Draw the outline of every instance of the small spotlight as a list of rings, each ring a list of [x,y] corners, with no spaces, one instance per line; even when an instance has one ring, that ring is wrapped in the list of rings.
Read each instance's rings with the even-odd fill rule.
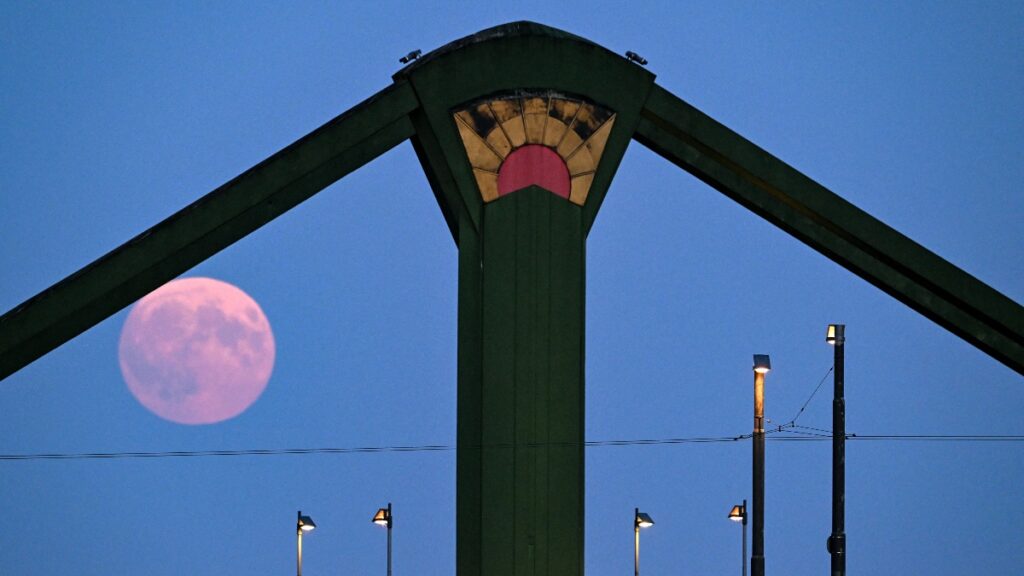
[[[418,58],[422,54],[421,50],[417,49],[409,53],[405,56],[400,58],[400,63],[407,64]]]
[[[627,51],[625,54],[627,59],[640,65],[645,66],[649,63],[647,60],[638,54],[632,51]]]

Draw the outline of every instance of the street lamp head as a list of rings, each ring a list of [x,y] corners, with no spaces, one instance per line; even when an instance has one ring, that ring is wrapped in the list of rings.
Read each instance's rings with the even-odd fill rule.
[[[654,521],[647,513],[636,511],[635,516],[635,526],[642,528],[647,528],[654,525]]]
[[[831,345],[843,344],[845,339],[844,335],[845,329],[845,325],[841,324],[830,324],[827,329],[826,342]]]
[[[771,370],[771,365],[769,355],[763,354],[754,354],[753,359],[754,363],[753,368],[754,372],[761,374],[765,374]]]
[[[735,522],[740,522],[744,521],[746,514],[745,505],[734,505],[731,510],[728,516],[728,519]]]
[[[316,528],[315,522],[308,516],[303,516],[299,510],[298,514],[297,529],[303,532],[310,532]]]
[[[392,524],[391,506],[389,502],[388,507],[379,509],[373,517],[372,523],[390,528]]]

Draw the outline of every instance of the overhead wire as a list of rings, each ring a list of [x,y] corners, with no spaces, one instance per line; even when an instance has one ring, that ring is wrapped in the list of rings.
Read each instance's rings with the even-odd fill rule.
[[[132,452],[107,452],[0,454],[0,461],[77,460],[144,459],[163,458],[302,455],[321,454],[362,454],[385,453],[436,452],[454,451],[456,447],[449,445],[411,445],[403,446],[335,447],[258,449]],[[874,434],[870,435],[847,434],[846,439],[853,441],[968,442],[1024,442],[1024,435],[974,435]],[[587,448],[600,447],[733,443],[750,439],[751,433],[733,436],[605,440],[587,441],[582,444]],[[783,429],[782,433],[795,434],[790,436],[771,435],[774,430],[766,432],[766,441],[828,441],[832,435]],[[520,444],[521,448],[555,447],[577,445],[572,442]],[[492,444],[480,446],[486,449],[511,448],[512,444]]]
[[[787,423],[782,425],[783,427],[794,425],[796,421],[805,410],[808,405],[821,387],[829,375],[833,372],[834,366],[830,366],[810,395],[797,412]]]
[[[147,459],[162,458],[305,455],[318,454],[355,454],[433,452],[455,451],[454,445],[419,445],[257,449],[125,452],[78,452],[54,453],[0,454],[0,461],[81,460]],[[831,366],[791,420],[785,423],[766,430],[765,437],[767,441],[800,442],[830,441],[834,433],[827,429],[795,424],[835,367]],[[1024,435],[935,435],[913,434],[863,435],[848,432],[845,439],[856,441],[968,442],[1024,442]],[[732,443],[753,438],[752,433],[730,436],[704,436],[644,439],[618,439],[586,441],[582,443],[585,448],[693,444]],[[561,447],[579,445],[571,442],[521,443],[518,448]],[[508,443],[470,446],[485,449],[501,449],[517,447]]]

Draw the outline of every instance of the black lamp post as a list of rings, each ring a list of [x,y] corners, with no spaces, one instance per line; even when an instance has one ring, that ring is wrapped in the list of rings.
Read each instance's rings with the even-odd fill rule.
[[[747,576],[747,565],[746,561],[747,551],[747,539],[746,535],[747,527],[747,501],[744,499],[742,504],[733,506],[728,516],[729,520],[742,523],[742,576]]]
[[[845,324],[828,325],[826,340],[834,349],[833,443],[832,466],[832,531],[827,541],[827,548],[831,557],[831,576],[845,576],[846,570],[845,500],[845,410],[844,387],[844,364]]]
[[[754,395],[753,465],[753,548],[751,560],[751,576],[764,576],[765,567],[764,548],[764,469],[765,447],[764,412],[764,382],[765,374],[771,370],[770,359],[768,355],[755,354],[753,370],[755,378]]]
[[[386,508],[380,508],[374,516],[372,522],[381,526],[386,526],[387,530],[387,576],[392,576],[392,531],[393,525],[392,506],[390,501]]]

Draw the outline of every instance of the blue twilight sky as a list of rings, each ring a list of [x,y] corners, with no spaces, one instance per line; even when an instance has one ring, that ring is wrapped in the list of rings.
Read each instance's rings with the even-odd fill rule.
[[[520,3],[502,4],[249,2],[99,3],[3,2],[0,16],[0,313],[10,309],[389,84],[399,56],[417,47],[425,51],[494,24],[528,18],[582,35],[619,53],[632,49],[648,59],[659,83],[847,199],[1019,302],[1024,301],[1024,113],[1024,4],[1012,2],[840,3]],[[751,353],[770,353],[775,370],[768,376],[766,413],[777,424],[790,419],[830,367],[832,350],[822,340],[827,322],[847,323],[847,430],[863,434],[1023,434],[1024,380],[1013,372],[633,142],[588,241],[587,328],[587,436],[589,440],[735,435],[751,430]],[[455,444],[456,250],[409,143],[403,144],[190,272],[236,284],[261,304],[276,334],[278,360],[268,388],[251,410],[220,425],[188,427],[158,419],[135,401],[122,381],[115,354],[125,310],[0,383],[0,454]],[[449,575],[454,573],[454,451],[387,454],[0,462],[0,574],[286,574],[294,570],[295,510],[311,514],[320,527],[305,543],[306,575],[384,573],[385,535],[368,521],[378,506],[395,503],[395,574]],[[1010,574],[1024,562],[1023,444],[849,442],[847,521],[851,574]],[[658,522],[643,534],[644,574],[734,574],[740,570],[740,528],[725,519],[731,505],[750,496],[750,443],[588,448],[586,477],[587,576],[624,575],[632,564],[632,509],[638,505]],[[767,449],[766,555],[769,572],[797,576],[826,572],[825,539],[830,530],[830,444],[775,441]],[[830,427],[830,378],[798,423]]]

